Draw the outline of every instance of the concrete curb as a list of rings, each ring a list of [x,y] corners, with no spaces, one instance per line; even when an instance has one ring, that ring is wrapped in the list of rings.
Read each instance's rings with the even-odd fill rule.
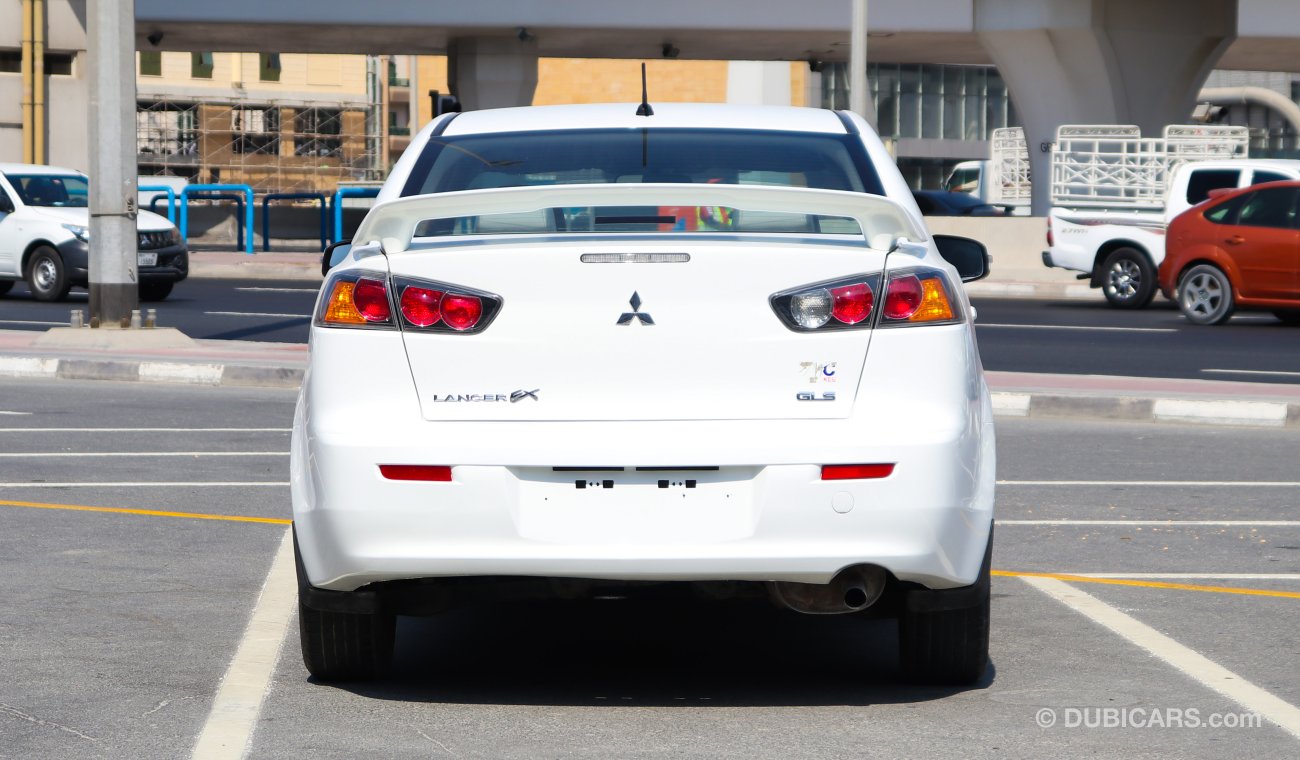
[[[1151,422],[1167,422],[1238,426],[1300,428],[1300,403],[1222,399],[1199,399],[1027,392],[1004,392],[994,391],[991,396],[995,416],[1040,418],[1080,418]]]
[[[1300,403],[1219,398],[1199,399],[1155,396],[1119,395],[1104,392],[1074,393],[995,390],[990,394],[994,413],[997,417],[1091,419],[1300,429]],[[301,385],[305,370],[299,367],[226,363],[36,357],[0,355],[0,377],[30,379],[97,380],[254,388],[295,389]]]
[[[154,361],[125,361],[106,359],[75,359],[15,356],[0,356],[0,377],[31,379],[99,380],[154,383],[172,383],[214,386],[294,389],[300,386],[305,372],[301,368],[257,365]]]

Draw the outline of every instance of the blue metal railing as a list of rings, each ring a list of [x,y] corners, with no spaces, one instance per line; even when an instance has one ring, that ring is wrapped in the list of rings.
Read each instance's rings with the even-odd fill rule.
[[[379,188],[345,187],[337,190],[332,199],[333,227],[330,242],[337,242],[342,239],[343,219],[342,199],[346,197],[354,197],[373,198],[379,194]]]
[[[176,214],[177,195],[173,187],[163,185],[146,185],[138,187],[138,192],[165,192],[168,203],[167,216],[168,220],[173,224],[177,222]],[[154,211],[157,202],[162,196],[154,196],[149,205],[150,211]]]
[[[243,184],[199,184],[189,185],[182,189],[179,195],[180,211],[180,219],[179,228],[182,238],[188,242],[188,205],[190,197],[197,196],[214,199],[235,200],[238,205],[237,213],[243,219],[237,225],[239,239],[237,245],[250,255],[255,253],[254,244],[254,192],[251,186]],[[242,194],[242,198],[235,193]]]
[[[314,200],[320,202],[320,227],[319,231],[322,251],[327,247],[327,243],[329,219],[327,206],[328,202],[325,193],[301,192],[297,193],[272,193],[262,196],[262,224],[263,252],[271,252],[271,240],[269,222],[269,203],[274,200]]]

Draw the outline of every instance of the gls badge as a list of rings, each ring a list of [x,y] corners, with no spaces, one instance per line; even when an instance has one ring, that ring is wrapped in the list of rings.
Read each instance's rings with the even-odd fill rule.
[[[829,392],[823,392],[819,394],[814,392],[799,392],[795,395],[798,401],[828,401],[832,402],[836,400],[835,392],[831,391]]]

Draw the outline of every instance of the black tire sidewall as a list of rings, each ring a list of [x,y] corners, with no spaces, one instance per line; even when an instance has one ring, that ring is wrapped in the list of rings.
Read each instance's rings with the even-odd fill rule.
[[[1180,311],[1189,322],[1199,325],[1217,325],[1227,321],[1235,309],[1235,301],[1232,282],[1223,270],[1216,266],[1209,264],[1199,264],[1184,272],[1179,279],[1175,293],[1175,299]],[[1224,299],[1219,309],[1208,319],[1193,315],[1185,306],[1183,297],[1184,291],[1192,277],[1201,272],[1211,274],[1220,282],[1224,293]]]
[[[1142,252],[1134,248],[1125,247],[1114,250],[1104,259],[1101,269],[1101,285],[1104,296],[1112,307],[1124,309],[1139,309],[1147,307],[1156,295],[1156,271],[1148,257]],[[1109,273],[1113,264],[1120,260],[1131,260],[1137,265],[1141,279],[1136,293],[1131,298],[1122,298],[1111,293],[1109,287]]]
[[[59,253],[54,249],[48,246],[39,246],[33,253],[28,263],[26,280],[30,293],[36,300],[47,302],[60,300],[65,297],[70,289],[67,278],[66,268]],[[53,262],[57,272],[57,277],[53,287],[47,290],[40,290],[36,285],[32,274],[41,260],[46,258]]]

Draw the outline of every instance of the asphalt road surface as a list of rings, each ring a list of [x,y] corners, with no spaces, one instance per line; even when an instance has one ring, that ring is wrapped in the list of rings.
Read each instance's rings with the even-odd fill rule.
[[[991,670],[971,689],[920,688],[899,681],[892,624],[849,616],[805,617],[767,607],[624,599],[470,609],[433,618],[400,620],[396,672],[377,684],[343,686],[313,683],[300,662],[290,568],[281,562],[288,517],[287,458],[292,392],[131,384],[0,380],[0,634],[5,642],[0,689],[0,757],[177,758],[214,735],[248,748],[249,757],[729,757],[1198,758],[1294,756],[1300,743],[1300,487],[1295,483],[1300,431],[1001,419]],[[1106,575],[1065,581],[1025,573]]]
[[[1206,379],[1285,383],[1300,382],[1300,327],[1286,326],[1267,313],[1241,313],[1224,326],[1202,328],[1188,323],[1169,302],[1158,298],[1150,309],[1134,312],[1110,309],[1098,295],[1096,300],[976,299],[977,331],[986,370]],[[305,343],[318,285],[314,282],[192,279],[180,284],[169,299],[157,305],[160,325],[176,327],[191,337]],[[75,290],[66,303],[48,304],[33,302],[20,284],[0,301],[0,329],[43,329],[68,322],[71,308],[87,309],[87,293]]]

